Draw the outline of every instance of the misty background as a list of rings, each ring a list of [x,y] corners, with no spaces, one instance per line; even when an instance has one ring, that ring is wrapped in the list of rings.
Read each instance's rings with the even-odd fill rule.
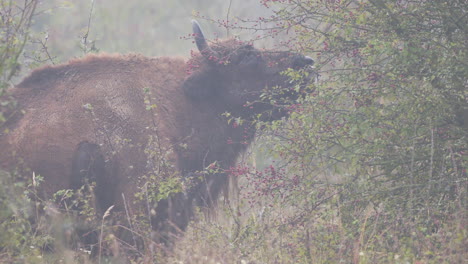
[[[124,53],[140,53],[146,56],[177,56],[190,57],[190,50],[195,48],[191,35],[191,19],[197,19],[201,25],[207,38],[211,39],[232,37],[236,37],[242,40],[261,39],[254,44],[259,48],[275,46],[275,39],[263,39],[265,32],[244,29],[254,24],[244,23],[243,21],[255,20],[261,17],[267,17],[272,15],[273,11],[263,6],[259,0],[143,0],[136,1],[120,0],[79,0],[75,1],[49,0],[42,1],[38,7],[38,13],[33,22],[33,43],[27,49],[23,56],[30,69],[43,64],[56,64],[65,62],[74,57],[80,57],[89,52]],[[228,20],[231,25],[236,25],[237,29],[228,29],[222,25]]]

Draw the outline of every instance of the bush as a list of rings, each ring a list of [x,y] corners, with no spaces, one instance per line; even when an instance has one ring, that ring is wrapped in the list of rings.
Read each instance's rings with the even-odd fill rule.
[[[275,15],[255,22],[274,36],[284,31],[294,32],[295,36],[289,47],[316,56],[320,81],[310,86],[298,104],[286,106],[291,113],[289,119],[270,124],[259,121],[259,126],[270,128],[262,137],[262,145],[256,150],[275,158],[277,162],[255,160],[256,164],[265,163],[266,169],[250,164],[231,169],[232,176],[242,176],[247,182],[241,192],[250,204],[239,213],[246,218],[237,228],[244,229],[245,237],[239,241],[224,232],[225,249],[233,248],[251,262],[288,263],[419,263],[460,263],[466,256],[464,249],[468,243],[466,226],[467,198],[468,102],[466,84],[467,69],[466,4],[462,1],[281,1],[263,0],[264,5],[275,10]],[[293,79],[303,78],[305,74],[292,71],[287,73]],[[262,212],[263,217],[268,216],[268,221],[259,223],[257,214],[250,211]]]

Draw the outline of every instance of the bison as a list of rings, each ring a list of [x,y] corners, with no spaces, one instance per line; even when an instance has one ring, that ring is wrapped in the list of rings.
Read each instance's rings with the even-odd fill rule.
[[[237,158],[253,139],[255,128],[249,120],[260,115],[266,120],[282,118],[285,113],[260,100],[260,95],[267,89],[279,86],[292,88],[291,82],[281,72],[289,68],[301,69],[314,63],[311,58],[287,51],[261,51],[248,44],[232,39],[209,45],[197,22],[192,21],[193,33],[198,51],[187,61],[181,58],[168,57],[150,58],[139,55],[89,55],[58,66],[46,66],[34,71],[13,89],[12,95],[18,103],[18,109],[3,127],[0,137],[0,165],[4,169],[20,168],[43,176],[40,192],[42,198],[51,198],[53,194],[62,189],[79,189],[86,181],[94,181],[96,206],[101,212],[115,204],[114,212],[127,208],[130,214],[144,213],[151,216],[152,229],[162,230],[170,224],[182,230],[187,226],[194,205],[212,205],[228,181],[223,170],[233,166]],[[226,122],[225,112],[246,121],[235,124]],[[155,202],[150,207],[136,197],[143,192],[143,200]],[[292,89],[282,95],[289,98],[298,97]],[[217,168],[215,172],[207,173],[205,168],[211,165]]]

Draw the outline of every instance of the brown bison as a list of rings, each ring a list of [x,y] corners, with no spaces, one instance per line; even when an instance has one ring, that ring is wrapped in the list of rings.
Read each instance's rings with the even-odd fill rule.
[[[193,21],[193,31],[198,50],[189,61],[171,57],[150,58],[137,55],[90,55],[59,66],[47,66],[36,70],[12,90],[12,96],[16,99],[21,110],[8,121],[0,136],[0,166],[8,171],[19,165],[45,177],[41,187],[41,197],[51,198],[53,194],[62,189],[78,189],[87,181],[95,181],[95,199],[101,211],[115,204],[114,211],[128,209],[131,215],[138,212],[151,216],[151,226],[158,231],[169,222],[181,229],[185,228],[189,220],[192,205],[210,205],[216,200],[223,186],[227,185],[227,176],[221,172],[233,165],[237,157],[254,137],[254,128],[248,121],[249,117],[263,114],[263,119],[276,119],[284,116],[284,111],[274,110],[272,106],[258,100],[266,88],[292,86],[281,72],[289,68],[300,69],[312,64],[313,60],[308,57],[287,52],[261,51],[233,39],[209,46],[197,22]],[[246,121],[241,124],[229,124],[223,114],[227,112]],[[139,202],[136,194],[143,194],[144,200],[154,202],[155,208],[149,208],[146,203]],[[202,173],[208,165],[216,165],[217,173]],[[285,92],[285,97],[294,98],[294,92]]]

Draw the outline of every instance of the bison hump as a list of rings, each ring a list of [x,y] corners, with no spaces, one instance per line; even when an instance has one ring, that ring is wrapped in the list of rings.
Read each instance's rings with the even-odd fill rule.
[[[45,84],[49,84],[56,81],[61,78],[66,71],[66,66],[58,67],[47,66],[42,68],[34,70],[33,72],[20,83],[16,86],[21,88],[36,89],[43,89],[49,86]]]

